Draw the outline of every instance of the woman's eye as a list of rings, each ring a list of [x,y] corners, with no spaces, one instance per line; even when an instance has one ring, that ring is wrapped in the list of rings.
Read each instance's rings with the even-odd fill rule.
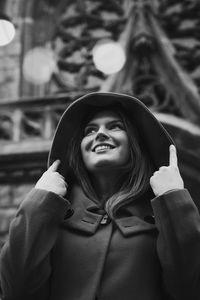
[[[119,123],[115,123],[111,125],[110,128],[112,130],[116,130],[114,129],[118,130],[121,129],[119,130],[123,130],[123,125]]]
[[[85,131],[84,129],[84,134],[85,136],[90,135],[96,132],[96,129],[92,127],[86,127]]]

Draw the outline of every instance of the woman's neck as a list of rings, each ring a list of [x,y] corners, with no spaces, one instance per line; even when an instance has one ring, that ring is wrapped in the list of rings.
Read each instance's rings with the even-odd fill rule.
[[[93,182],[95,191],[101,202],[105,202],[106,200],[118,191],[121,184],[120,176],[116,176],[116,174],[108,174],[110,173],[105,174],[101,174],[97,173],[93,178]]]

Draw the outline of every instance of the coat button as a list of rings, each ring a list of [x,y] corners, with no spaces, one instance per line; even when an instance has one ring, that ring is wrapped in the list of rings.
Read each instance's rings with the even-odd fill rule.
[[[100,224],[105,225],[109,223],[110,221],[110,219],[108,215],[106,214],[105,214],[102,219],[100,223]]]
[[[64,219],[68,219],[69,218],[74,214],[74,210],[71,208],[69,208],[66,213],[64,217]]]
[[[146,222],[151,224],[155,224],[155,217],[152,215],[148,215],[144,217],[144,221],[146,221]]]

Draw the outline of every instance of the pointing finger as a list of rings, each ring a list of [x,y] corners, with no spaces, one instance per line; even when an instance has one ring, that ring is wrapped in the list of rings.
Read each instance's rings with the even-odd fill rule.
[[[55,160],[57,161],[54,161],[52,165],[49,167],[47,171],[54,172],[56,172],[60,163],[60,160]]]
[[[169,151],[169,165],[172,166],[173,166],[177,167],[178,163],[176,148],[173,144],[171,146],[170,144]]]

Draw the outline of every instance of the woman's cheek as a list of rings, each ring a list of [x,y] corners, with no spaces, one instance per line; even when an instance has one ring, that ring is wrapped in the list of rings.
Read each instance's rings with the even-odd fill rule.
[[[82,158],[84,158],[87,154],[88,151],[92,150],[92,144],[93,140],[89,137],[84,137],[81,142],[81,150]]]

